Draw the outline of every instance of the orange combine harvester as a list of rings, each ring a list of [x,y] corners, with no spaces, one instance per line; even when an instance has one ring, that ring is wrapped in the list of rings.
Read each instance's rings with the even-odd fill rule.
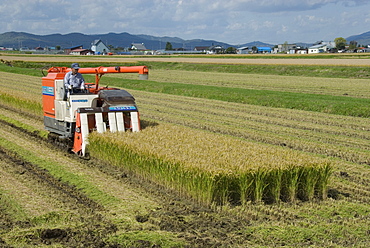
[[[118,132],[131,131],[136,132],[141,130],[140,123],[139,113],[133,96],[125,90],[115,88],[99,87],[99,81],[102,76],[107,73],[139,73],[139,79],[148,79],[148,68],[145,66],[131,66],[127,67],[119,66],[114,67],[79,68],[80,74],[95,74],[95,83],[85,83],[86,89],[79,93],[73,93],[64,87],[64,75],[72,69],[65,67],[53,67],[48,70],[48,74],[42,78],[42,95],[45,129],[50,132],[50,136],[54,138],[72,141],[72,151],[81,156],[86,156],[86,146],[88,142],[87,138],[90,132],[95,131],[100,132],[104,132],[108,130],[111,132]]]

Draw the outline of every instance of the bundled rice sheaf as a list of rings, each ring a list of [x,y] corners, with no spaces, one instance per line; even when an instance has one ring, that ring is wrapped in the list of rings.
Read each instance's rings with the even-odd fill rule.
[[[329,177],[332,171],[332,165],[329,160],[280,147],[266,145],[226,136],[189,128],[182,126],[162,123],[156,126],[148,127],[137,133],[108,133],[100,134],[94,133],[89,136],[89,150],[95,156],[107,160],[113,164],[124,167],[131,172],[168,187],[173,188],[184,194],[192,197],[201,203],[210,204],[242,203],[264,201],[264,202],[293,201],[297,199],[308,200],[325,197]]]

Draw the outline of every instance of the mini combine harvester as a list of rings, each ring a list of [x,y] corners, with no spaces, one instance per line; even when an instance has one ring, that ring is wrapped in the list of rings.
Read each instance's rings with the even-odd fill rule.
[[[95,83],[85,83],[86,90],[79,93],[73,93],[66,89],[64,85],[64,75],[72,69],[65,67],[53,67],[47,70],[48,74],[42,78],[42,95],[45,129],[49,131],[49,135],[52,139],[65,140],[69,145],[72,151],[80,156],[86,156],[86,146],[88,142],[87,138],[90,132],[95,131],[102,133],[107,131],[114,132],[120,131],[122,132],[129,131],[136,132],[141,130],[138,109],[136,105],[134,97],[126,91],[118,88],[99,87],[99,81],[102,76],[107,73],[139,73],[139,79],[148,79],[148,68],[145,66],[131,66],[127,67],[119,66],[114,67],[79,68],[80,74],[95,74]]]

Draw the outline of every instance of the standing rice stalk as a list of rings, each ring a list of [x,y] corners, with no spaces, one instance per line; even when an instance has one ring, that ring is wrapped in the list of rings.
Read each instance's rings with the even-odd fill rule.
[[[315,186],[315,195],[320,199],[325,199],[327,196],[327,186],[329,182],[329,179],[333,171],[333,167],[331,164],[327,163],[326,163],[321,166],[320,166],[318,175],[319,177]]]
[[[298,167],[295,167],[291,165],[281,173],[281,199],[286,202],[293,202],[296,198],[298,185],[299,169]]]
[[[280,201],[282,186],[282,169],[280,168],[275,168],[270,170],[266,177],[267,184],[264,196],[264,201],[270,203],[275,203]]]
[[[264,194],[264,191],[268,184],[267,177],[268,173],[266,169],[262,168],[261,170],[260,168],[255,171],[253,171],[253,181],[252,186],[254,189],[253,188],[252,200],[255,202],[261,202],[263,198]]]
[[[251,201],[252,199],[252,194],[254,189],[252,183],[253,185],[253,180],[252,173],[246,172],[239,174],[238,178],[240,195],[240,200],[242,204],[242,205],[246,205],[248,201]]]
[[[309,201],[313,199],[315,194],[315,187],[318,181],[319,177],[319,170],[315,167],[311,166],[307,166],[305,167],[300,167],[299,177],[298,182],[298,198],[304,201]]]
[[[240,202],[245,205],[248,201],[259,202],[263,201],[268,203],[277,202],[281,199],[285,201],[294,201],[297,195],[302,199],[308,200],[312,199],[315,193],[325,190],[331,166],[326,160],[279,147],[269,146],[229,137],[169,124],[162,124],[146,128],[138,133],[106,133],[102,134],[92,133],[89,137],[89,149],[92,155],[105,160],[117,166],[123,167],[129,172],[137,175],[144,179],[152,181],[169,188],[177,190],[181,195],[189,196],[202,204],[216,204],[221,205],[230,202]],[[327,173],[320,178],[322,171]]]

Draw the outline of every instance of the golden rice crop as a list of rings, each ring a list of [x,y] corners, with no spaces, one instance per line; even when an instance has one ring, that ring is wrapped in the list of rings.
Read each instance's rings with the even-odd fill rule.
[[[291,148],[314,153],[337,157],[356,163],[368,163],[370,154],[368,118],[352,117],[305,111],[250,105],[203,99],[200,104],[199,98],[174,96],[164,94],[135,91],[131,90],[138,102],[143,117],[187,126],[199,129],[203,129],[265,143],[276,145],[285,145]]]
[[[169,187],[175,188],[184,194],[192,196],[200,202],[208,204],[212,203],[223,204],[227,202],[239,202],[258,201],[275,202],[280,200],[291,201],[297,199],[310,200],[316,196],[321,198],[325,196],[326,187],[332,166],[328,160],[279,147],[250,142],[226,136],[188,128],[182,126],[160,123],[160,124],[146,128],[140,133],[106,133],[102,135],[95,133],[89,136],[90,143],[89,149],[93,155],[106,159],[118,166],[123,166],[130,171]]]
[[[35,77],[17,74],[4,72],[0,72],[0,93],[14,96],[23,100],[35,101],[36,102],[41,103],[41,82],[39,77]]]

